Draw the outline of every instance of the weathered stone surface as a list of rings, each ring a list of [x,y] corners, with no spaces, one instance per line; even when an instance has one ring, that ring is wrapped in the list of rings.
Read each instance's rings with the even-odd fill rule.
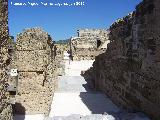
[[[10,95],[5,86],[5,85],[8,81],[7,69],[10,61],[8,51],[8,40],[9,36],[8,31],[8,1],[6,0],[0,0],[0,120],[12,120],[12,110],[10,102]]]
[[[15,52],[17,61],[16,61],[17,63],[16,64],[18,68],[19,71],[44,71],[46,67],[46,65],[48,65],[50,61],[49,62],[50,57],[49,59],[50,56],[48,56],[49,52],[45,50],[35,50],[33,51],[17,51]],[[27,65],[26,63],[27,60]],[[20,62],[21,64],[18,63]],[[32,59],[29,59],[30,58]]]
[[[16,98],[16,104],[14,105],[15,109],[14,110],[15,114],[43,114],[48,115],[49,113],[53,95],[57,84],[57,68],[59,67],[59,63],[56,59],[56,53],[55,55],[56,50],[54,44],[54,43],[49,35],[41,29],[39,28],[30,28],[32,29],[27,29],[22,33],[19,34],[17,38],[16,44],[16,48],[13,65],[12,66],[17,69],[18,69],[18,86]]]
[[[17,41],[16,46],[17,50],[21,50],[25,51],[25,50],[29,51],[30,50],[44,50],[49,49],[50,46],[47,45],[51,42],[51,37],[49,36],[47,32],[41,30],[41,28],[37,28],[35,29],[25,29],[23,32],[23,33],[18,34],[18,36],[16,40]],[[36,48],[35,46],[36,44]]]
[[[64,67],[65,61],[63,61],[64,55],[64,51],[68,51],[69,49],[69,44],[55,44],[55,48],[54,46],[55,52],[55,56],[56,54],[55,60],[57,64],[56,64],[58,69],[57,70],[58,75],[61,76],[65,74],[65,65]]]
[[[94,59],[96,58],[94,57],[104,52],[105,51],[107,46],[104,44],[108,44],[107,40],[108,41],[109,41],[108,38],[109,31],[105,30],[97,29],[81,29],[83,30],[78,30],[78,37],[75,37],[71,38],[71,45],[72,55],[74,60],[82,60],[89,59],[87,60]]]
[[[160,54],[159,50],[160,46],[159,42],[160,40],[159,36],[160,30],[159,32],[160,18],[160,2],[157,0],[145,0],[136,7],[136,11],[123,18],[118,20],[111,25],[109,38],[111,42],[108,45],[106,52],[98,56],[95,61],[91,70],[87,71],[84,75],[94,88],[101,90],[111,97],[114,102],[130,110],[135,110],[142,111],[148,114],[153,118],[158,120],[160,117],[160,97],[159,99],[160,91],[160,73],[159,54]]]

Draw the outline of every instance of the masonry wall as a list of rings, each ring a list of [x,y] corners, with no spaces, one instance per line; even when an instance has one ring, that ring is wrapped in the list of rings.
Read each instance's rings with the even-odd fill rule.
[[[74,60],[86,60],[86,59],[88,60],[95,59],[95,56],[97,56],[102,53],[106,50],[106,46],[105,49],[103,48],[101,48],[106,41],[108,41],[108,37],[109,31],[100,29],[81,29],[83,30],[78,30],[78,37],[75,37],[71,38],[71,43],[72,55]]]
[[[108,33],[108,31],[107,33],[105,29],[79,29],[81,30],[77,30],[78,36],[79,37],[107,37]]]
[[[48,34],[48,33],[44,31],[40,28],[30,28],[32,29],[27,29],[22,32],[22,33],[18,34],[16,42],[16,48],[14,60],[14,65],[13,63],[14,68],[18,69],[18,91],[17,91],[15,108],[14,110],[15,114],[44,114],[47,116],[49,113],[52,100],[57,83],[57,74],[58,76],[57,69],[58,62],[55,58],[55,55],[54,44],[51,38]]]
[[[0,0],[0,120],[12,120],[12,108],[10,102],[10,95],[6,88],[6,84],[8,81],[8,76],[7,72],[9,68],[8,67],[10,63],[10,60],[8,52],[8,40],[9,36],[8,31],[8,0]]]
[[[92,68],[84,74],[85,77],[88,82],[95,89],[104,91],[108,96],[110,96],[113,101],[119,105],[124,107],[130,110],[142,111],[151,116],[151,118],[159,120],[160,118],[160,63],[159,65],[160,45],[159,43],[160,39],[159,35],[160,29],[159,31],[160,19],[160,1],[156,0],[145,0],[137,6],[135,11],[131,14],[123,18],[118,20],[113,24],[111,25],[110,30],[110,37],[111,43],[108,44],[108,47],[106,52],[98,56],[95,61]]]

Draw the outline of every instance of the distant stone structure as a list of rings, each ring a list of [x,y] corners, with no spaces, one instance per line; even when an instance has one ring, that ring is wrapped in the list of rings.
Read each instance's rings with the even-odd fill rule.
[[[81,30],[77,30],[78,37],[91,37],[96,38],[94,37],[100,38],[105,40],[108,36],[108,32],[110,32],[105,30],[106,29],[79,29]],[[102,39],[102,41],[103,41],[103,40]]]
[[[57,83],[57,78],[58,72],[57,74],[58,64],[59,64],[55,56],[56,49],[55,48],[54,43],[48,33],[44,31],[40,28],[30,28],[32,29],[27,29],[22,32],[22,33],[18,34],[16,42],[16,48],[13,66],[14,66],[14,68],[18,70],[18,88],[16,98],[16,103],[14,107],[15,108],[14,110],[15,114],[43,114],[47,116],[49,113],[51,105],[52,99]]]
[[[81,30],[76,31],[78,32],[78,37],[72,37],[71,40],[71,45],[72,55],[74,60],[89,59],[95,59],[95,55],[96,56],[104,52],[105,51],[107,46],[104,45],[109,43],[108,37],[109,31],[101,29],[83,29]]]
[[[10,94],[7,90],[8,84],[7,86],[9,76],[7,71],[9,71],[10,58],[9,54],[8,43],[9,36],[8,29],[8,0],[0,0],[0,120],[12,120],[12,108],[10,102]]]
[[[142,111],[150,115],[153,119],[160,120],[160,35],[160,0],[144,0],[136,7],[136,11],[121,19],[119,19],[111,25],[110,30],[109,38],[111,42],[108,44],[107,51],[101,55],[97,56],[92,68],[85,73],[84,75],[86,79],[91,85],[95,89],[104,91],[114,102],[130,110]]]

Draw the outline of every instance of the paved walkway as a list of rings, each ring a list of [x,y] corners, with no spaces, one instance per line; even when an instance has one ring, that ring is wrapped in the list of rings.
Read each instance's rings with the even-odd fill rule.
[[[49,120],[149,120],[142,114],[141,113],[137,114],[132,113],[128,113],[120,109],[114,104],[112,102],[107,96],[102,93],[89,89],[86,82],[82,76],[80,75],[81,71],[82,70],[86,70],[92,66],[93,61],[76,61],[72,62],[69,62],[71,63],[66,62],[65,67],[65,76],[62,76],[58,84],[58,89],[55,94],[53,99],[52,108],[49,117],[51,117],[46,119]],[[105,115],[101,114],[105,113]]]
[[[44,115],[26,115],[24,119],[24,116],[16,116],[14,120],[149,120],[147,117],[140,113],[128,113],[120,109],[115,105],[112,102],[107,96],[99,92],[89,89],[86,82],[82,76],[80,75],[81,71],[82,70],[86,70],[91,67],[93,61],[76,61],[72,62],[66,62],[65,67],[65,76],[62,76],[59,81],[58,88],[53,98],[53,100],[49,117],[44,119]]]

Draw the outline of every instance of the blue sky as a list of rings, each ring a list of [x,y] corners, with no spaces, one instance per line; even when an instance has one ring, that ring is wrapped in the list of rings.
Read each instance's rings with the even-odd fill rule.
[[[54,40],[66,39],[71,37],[72,36],[76,36],[76,30],[86,28],[102,28],[106,29],[118,18],[120,18],[135,10],[135,6],[143,0],[9,0],[9,27],[10,35],[12,35],[16,38],[17,33],[21,33],[23,29],[28,28],[37,27],[37,26],[41,27],[51,35]],[[43,5],[39,2],[55,3],[53,4],[60,3],[69,3],[69,4],[77,2],[84,2],[84,5],[80,6],[59,6],[61,7],[48,5],[46,6]],[[32,2],[39,3],[39,4],[40,5],[36,6],[32,7],[32,6],[28,4],[25,6],[17,6],[13,5],[13,4],[17,2],[22,3]]]

